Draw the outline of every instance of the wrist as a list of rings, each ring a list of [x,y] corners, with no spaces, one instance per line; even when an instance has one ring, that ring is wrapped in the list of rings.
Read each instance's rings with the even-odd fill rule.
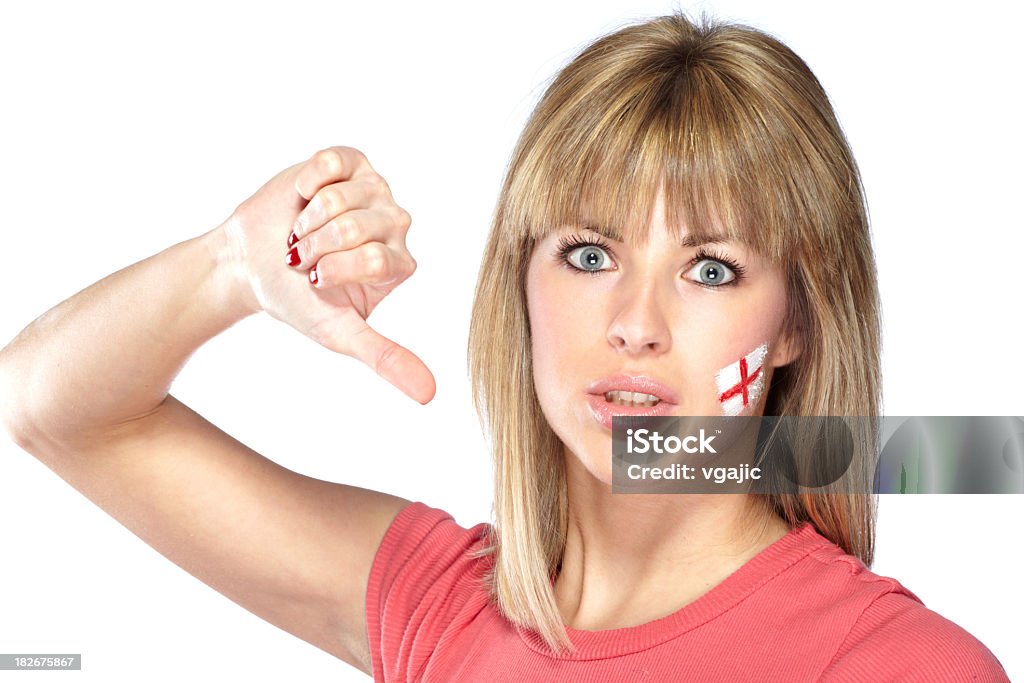
[[[199,238],[204,244],[210,256],[213,267],[211,272],[210,293],[232,318],[239,320],[264,310],[248,275],[244,243],[233,234],[232,218],[223,223]]]

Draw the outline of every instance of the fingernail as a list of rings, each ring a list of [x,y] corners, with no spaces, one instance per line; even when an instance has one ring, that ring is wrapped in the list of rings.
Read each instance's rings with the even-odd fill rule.
[[[292,247],[298,240],[298,239],[294,231],[292,231],[289,236],[288,239],[288,247]]]
[[[288,253],[288,265],[292,266],[296,266],[300,263],[300,259],[297,251],[297,247],[293,247]]]
[[[318,276],[317,271],[315,267],[310,270],[309,275],[310,282],[316,286],[318,282]]]

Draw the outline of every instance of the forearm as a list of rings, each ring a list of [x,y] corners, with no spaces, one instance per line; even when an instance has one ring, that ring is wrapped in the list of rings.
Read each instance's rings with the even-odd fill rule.
[[[154,411],[166,397],[170,384],[190,354],[206,341],[259,308],[238,273],[236,256],[230,252],[221,228],[179,244],[105,278],[62,303],[33,322],[0,352],[0,412],[9,431],[22,443],[43,434],[50,439],[70,438],[106,429]]]

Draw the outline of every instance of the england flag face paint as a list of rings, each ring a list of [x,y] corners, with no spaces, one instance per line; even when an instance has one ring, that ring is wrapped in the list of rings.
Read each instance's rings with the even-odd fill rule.
[[[764,385],[764,375],[763,364],[767,351],[767,343],[763,343],[735,362],[719,370],[715,376],[719,403],[724,414],[730,416],[735,416],[743,413],[760,398]]]

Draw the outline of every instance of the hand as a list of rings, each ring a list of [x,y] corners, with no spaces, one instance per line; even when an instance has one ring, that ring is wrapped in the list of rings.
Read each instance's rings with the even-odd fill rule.
[[[320,151],[307,161],[281,172],[235,210],[223,227],[230,249],[259,307],[333,351],[357,358],[413,399],[425,404],[433,398],[436,386],[430,370],[415,354],[373,330],[365,321],[379,302],[413,273],[417,265],[404,244],[411,220],[409,214],[394,202],[387,184],[357,149],[334,147]]]

